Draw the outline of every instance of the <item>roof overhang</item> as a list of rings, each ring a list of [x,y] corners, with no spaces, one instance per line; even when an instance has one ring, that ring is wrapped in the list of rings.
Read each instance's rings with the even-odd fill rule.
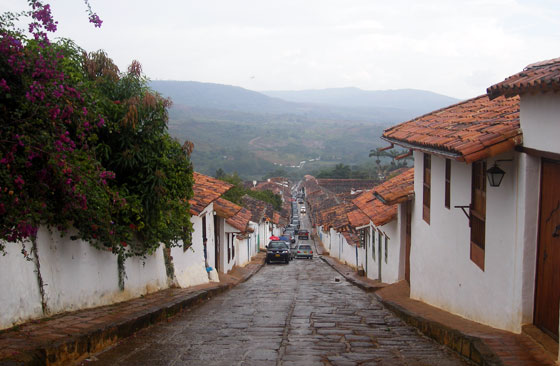
[[[382,139],[390,143],[395,144],[409,149],[416,150],[443,157],[459,161],[465,161],[463,155],[459,153],[444,150],[440,150],[435,148],[429,147],[422,145],[413,144],[395,139],[386,137],[385,136],[381,136]]]
[[[486,159],[510,151],[514,150],[516,146],[521,145],[523,141],[523,136],[521,131],[519,128],[518,134],[508,137],[501,141],[489,146],[485,146],[485,148],[468,153],[470,154],[465,155],[455,152],[440,150],[430,147],[412,144],[383,136],[381,138],[389,142],[411,149],[458,161],[467,163],[467,164]]]

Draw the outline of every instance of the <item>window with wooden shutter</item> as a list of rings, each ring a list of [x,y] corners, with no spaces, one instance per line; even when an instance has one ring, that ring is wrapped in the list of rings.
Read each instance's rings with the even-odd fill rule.
[[[430,223],[430,208],[431,186],[431,155],[424,152],[423,167],[423,218],[425,222]]]
[[[230,239],[230,235],[228,232],[226,235],[227,246],[228,254],[228,264],[231,260],[231,252]]]
[[[484,271],[485,257],[485,229],[486,207],[486,161],[482,162],[475,162],[472,166],[472,190],[470,211],[471,236],[470,241],[470,259]]]
[[[374,231],[373,235],[372,246],[372,258],[375,263],[376,260],[376,236]]]
[[[450,193],[451,183],[450,185],[451,177],[451,161],[450,159],[446,159],[445,172],[445,207],[450,210]]]
[[[386,265],[388,262],[388,241],[389,239],[387,235],[385,235],[384,242],[385,249],[384,254],[384,258]]]

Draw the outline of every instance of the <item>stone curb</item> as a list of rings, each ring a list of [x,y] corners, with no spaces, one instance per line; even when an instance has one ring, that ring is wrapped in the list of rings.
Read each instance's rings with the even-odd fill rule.
[[[408,324],[415,327],[422,333],[454,351],[463,357],[468,359],[477,365],[486,366],[500,366],[504,364],[497,355],[492,352],[482,339],[469,335],[440,323],[423,317],[410,311],[402,306],[391,301],[385,300],[379,295],[375,293],[375,297],[385,306]]]
[[[408,324],[416,328],[425,335],[444,345],[475,364],[483,366],[502,366],[503,364],[499,357],[493,353],[483,340],[477,337],[471,336],[457,330],[444,325],[435,321],[429,320],[417,314],[412,312],[398,304],[384,299],[379,294],[373,294],[377,299],[392,312]],[[382,286],[375,286],[359,281],[348,275],[337,266],[329,256],[321,255],[321,259],[339,273],[349,282],[367,292],[374,292],[384,287]]]
[[[54,365],[63,365],[78,361],[90,354],[97,353],[142,329],[159,322],[164,321],[186,309],[199,305],[241,283],[245,282],[260,270],[264,264],[264,259],[257,258],[257,264],[232,283],[219,283],[216,287],[195,291],[186,295],[178,300],[166,302],[160,305],[154,306],[146,311],[142,311],[112,323],[100,324],[99,328],[85,331],[47,344],[37,349],[19,353],[16,358],[0,359],[0,366],[31,366]]]
[[[320,258],[345,278],[349,282],[354,285],[367,292],[374,292],[384,287],[385,286],[375,286],[359,281],[352,277],[347,275],[345,272],[338,268],[338,266],[334,263],[332,263],[330,258],[324,255],[321,255]]]

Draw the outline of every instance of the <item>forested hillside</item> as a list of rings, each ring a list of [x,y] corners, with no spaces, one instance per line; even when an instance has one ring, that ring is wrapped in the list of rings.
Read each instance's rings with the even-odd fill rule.
[[[365,91],[354,88],[293,92],[265,92],[269,95],[233,86],[185,81],[152,81],[151,86],[163,95],[172,99],[169,127],[171,134],[181,140],[188,139],[194,142],[195,147],[192,158],[196,171],[212,175],[220,168],[227,173],[235,172],[247,179],[259,178],[273,171],[280,169],[295,177],[341,163],[355,165],[367,162],[370,150],[384,144],[379,138],[384,128],[457,101],[455,99],[424,91],[412,90],[390,91]],[[287,101],[273,96],[294,100]]]

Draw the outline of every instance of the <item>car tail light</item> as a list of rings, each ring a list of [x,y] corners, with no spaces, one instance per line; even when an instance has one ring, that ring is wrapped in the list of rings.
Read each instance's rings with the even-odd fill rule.
[[[310,254],[314,253],[312,252],[314,251],[310,251]]]
[[[302,252],[298,250],[297,253],[301,253]]]

